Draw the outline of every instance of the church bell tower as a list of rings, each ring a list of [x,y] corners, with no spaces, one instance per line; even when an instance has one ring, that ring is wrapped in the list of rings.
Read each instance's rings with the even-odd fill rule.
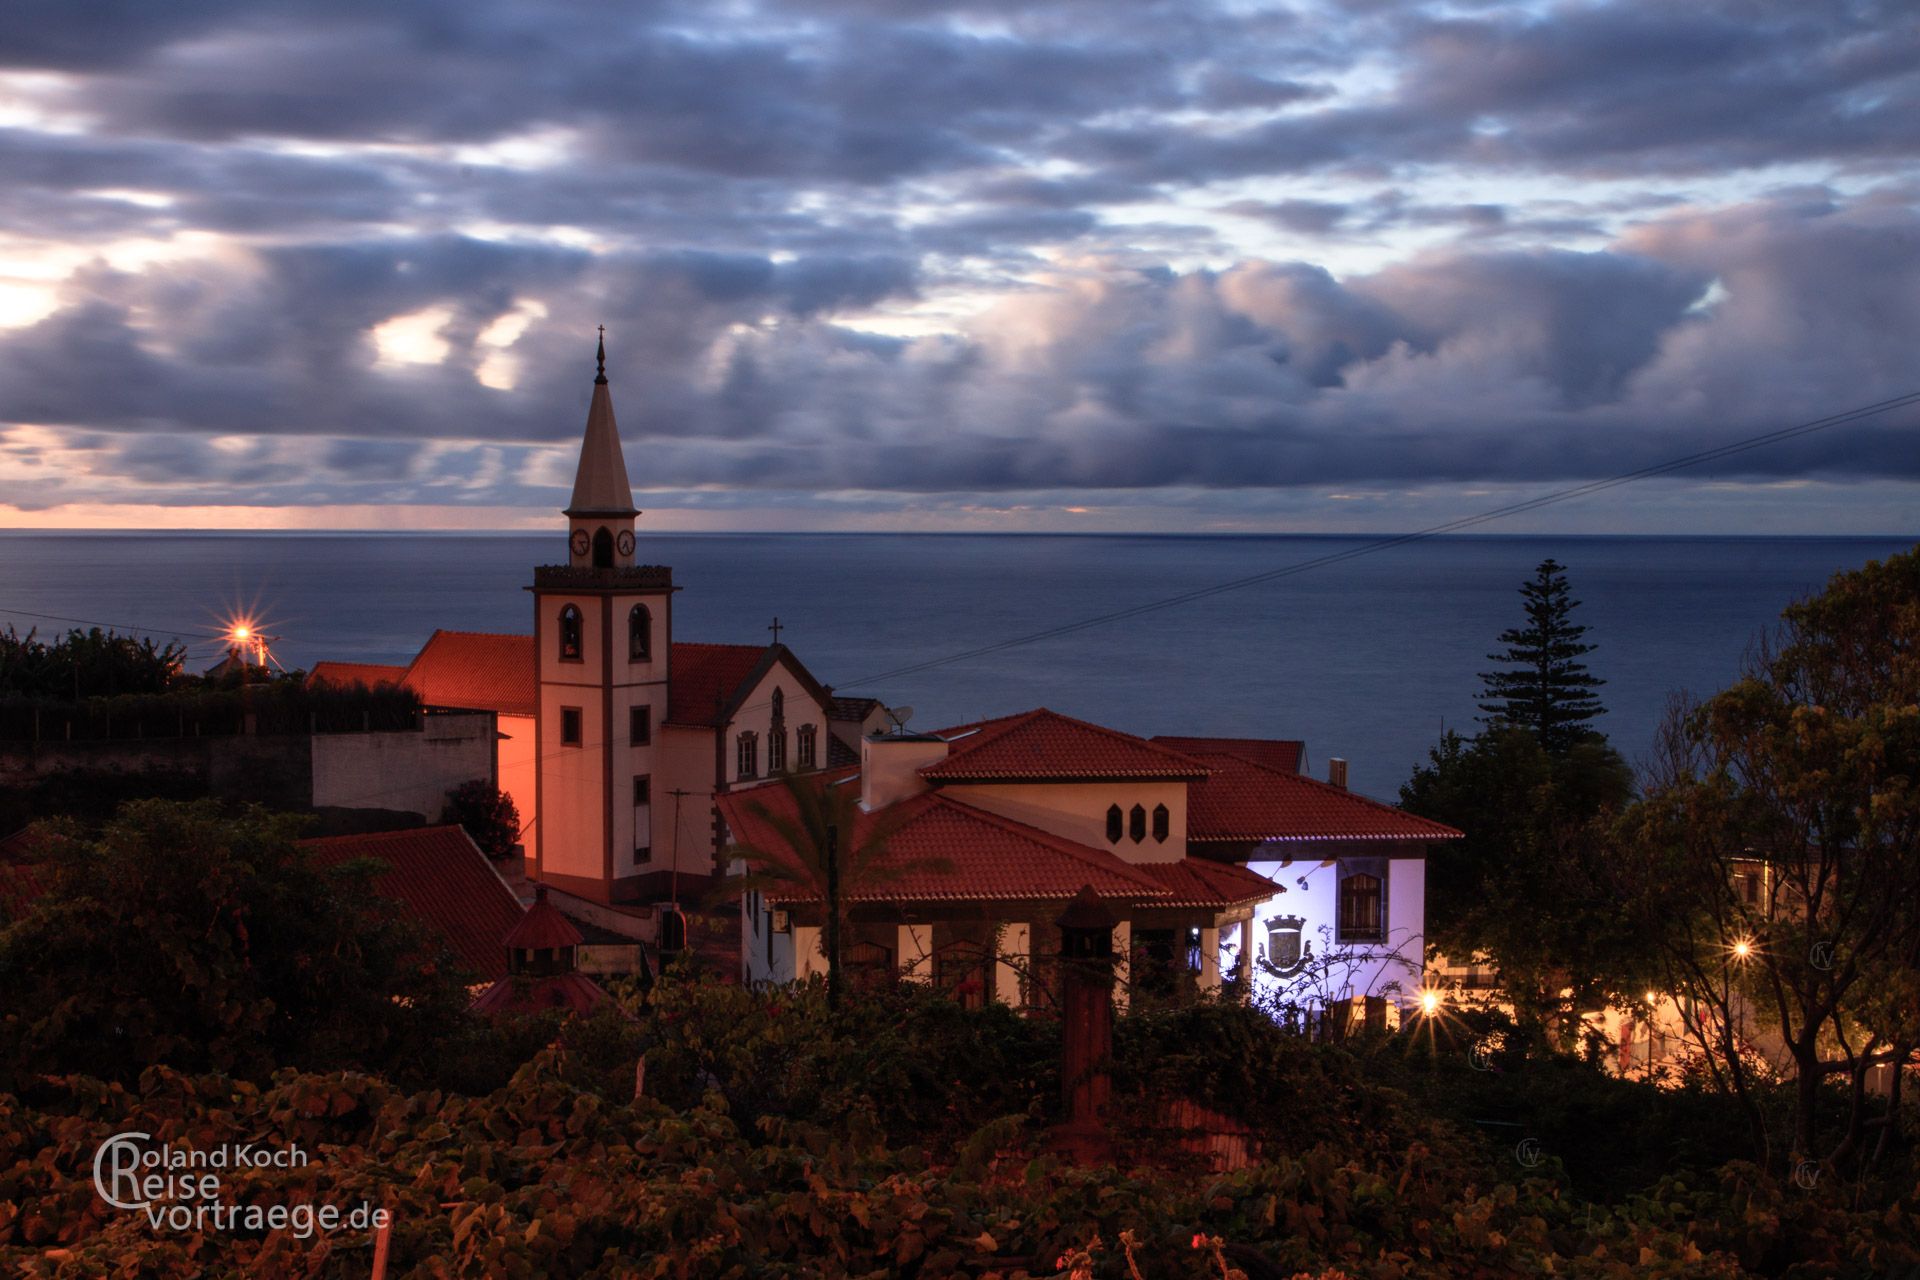
[[[566,509],[569,554],[565,564],[537,567],[534,573],[536,668],[536,792],[539,817],[533,835],[532,878],[562,891],[608,903],[643,900],[658,848],[663,868],[672,858],[666,833],[656,840],[653,795],[658,730],[667,707],[673,584],[670,567],[635,564],[635,509],[607,379],[603,331],[597,353],[598,365],[571,499]]]

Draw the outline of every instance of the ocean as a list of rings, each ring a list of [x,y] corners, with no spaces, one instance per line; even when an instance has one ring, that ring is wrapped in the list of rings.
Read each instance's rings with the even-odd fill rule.
[[[1366,539],[1310,536],[756,534],[645,536],[640,558],[675,568],[674,632],[679,639],[765,644],[771,624],[822,682],[914,709],[910,725],[924,729],[1042,706],[1132,732],[1304,738],[1314,773],[1332,756],[1348,758],[1354,788],[1390,800],[1445,727],[1473,730],[1478,680],[1500,631],[1521,621],[1518,587],[1548,555],[1567,566],[1609,713],[1601,724],[1630,761],[1646,757],[1671,692],[1708,695],[1733,679],[1749,646],[1789,602],[1819,589],[1832,574],[1910,547],[1901,539],[1453,536],[1404,545],[1164,609],[880,681],[880,674],[1361,547]],[[221,647],[205,635],[239,612],[256,617],[288,668],[322,659],[405,662],[435,628],[529,632],[531,566],[565,558],[563,534],[451,535],[164,533],[0,533],[0,625],[65,629],[46,614],[190,638],[193,666],[212,665]]]

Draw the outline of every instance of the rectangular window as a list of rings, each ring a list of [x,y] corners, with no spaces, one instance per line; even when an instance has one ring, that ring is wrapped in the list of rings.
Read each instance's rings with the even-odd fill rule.
[[[777,729],[770,734],[768,742],[768,768],[770,773],[784,772],[786,768],[786,734],[784,729]]]
[[[796,745],[797,767],[801,770],[810,770],[817,767],[816,736],[816,727],[812,725],[803,725],[796,732]]]
[[[583,715],[582,709],[578,707],[561,707],[560,739],[562,746],[581,746],[583,741],[582,719]]]
[[[1366,873],[1354,873],[1341,880],[1339,891],[1339,940],[1343,942],[1378,942],[1384,939],[1382,880]]]
[[[651,861],[651,781],[649,775],[635,775],[632,780],[634,865],[642,865]]]
[[[650,745],[651,733],[650,706],[640,705],[630,708],[630,744],[636,746]]]

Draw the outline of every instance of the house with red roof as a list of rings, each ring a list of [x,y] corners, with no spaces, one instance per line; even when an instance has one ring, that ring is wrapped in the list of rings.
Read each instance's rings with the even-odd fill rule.
[[[1083,887],[1091,887],[1118,919],[1115,950],[1127,959],[1131,991],[1170,994],[1210,991],[1228,982],[1241,994],[1288,995],[1307,1005],[1418,997],[1424,946],[1424,866],[1428,850],[1460,833],[1298,772],[1303,753],[1299,742],[1191,737],[1147,739],[1042,709],[925,734],[869,734],[858,765],[831,771],[812,784],[856,790],[858,816],[844,846],[857,849],[875,830],[884,834],[877,872],[842,890],[851,936],[843,942],[843,965],[862,975],[899,975],[940,984],[964,998],[1027,1005],[1041,1002],[1059,937],[1051,922]],[[746,896],[742,964],[748,981],[780,982],[821,972],[824,907],[816,890],[783,884]],[[784,858],[800,801],[787,786],[765,785],[722,794],[719,805],[735,847]]]

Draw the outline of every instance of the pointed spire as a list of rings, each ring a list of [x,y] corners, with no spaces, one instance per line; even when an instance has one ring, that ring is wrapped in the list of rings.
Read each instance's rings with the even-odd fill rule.
[[[574,487],[566,513],[570,516],[603,516],[628,517],[638,514],[634,504],[605,372],[604,331],[602,326],[597,355],[599,371],[595,381]]]

